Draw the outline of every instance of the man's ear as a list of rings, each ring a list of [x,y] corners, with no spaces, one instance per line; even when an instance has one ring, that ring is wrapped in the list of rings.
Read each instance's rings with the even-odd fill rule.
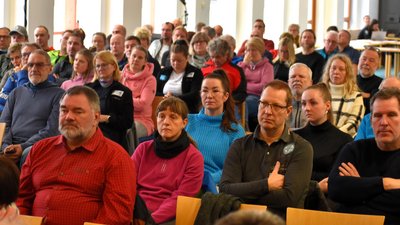
[[[288,106],[286,110],[287,111],[287,115],[290,115],[293,109],[293,107],[292,106]]]

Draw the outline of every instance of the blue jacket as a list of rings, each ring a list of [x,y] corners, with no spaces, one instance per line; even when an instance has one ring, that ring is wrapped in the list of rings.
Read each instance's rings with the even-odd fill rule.
[[[375,137],[373,131],[370,120],[371,114],[369,113],[366,115],[365,115],[361,122],[361,123],[357,132],[357,134],[354,140],[356,141],[357,140],[373,138]]]

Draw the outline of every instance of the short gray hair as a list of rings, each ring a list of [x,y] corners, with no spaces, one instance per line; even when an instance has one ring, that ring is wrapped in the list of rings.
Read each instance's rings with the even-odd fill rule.
[[[223,56],[227,54],[228,54],[229,57],[231,57],[231,49],[227,41],[224,40],[220,38],[216,38],[218,39],[213,39],[208,43],[207,50],[210,54],[210,52],[214,52],[218,55],[222,55]]]
[[[299,67],[306,68],[307,70],[307,72],[311,80],[312,80],[312,71],[306,64],[302,63],[294,63],[294,64],[290,66],[289,71],[289,75],[291,71],[295,68]]]

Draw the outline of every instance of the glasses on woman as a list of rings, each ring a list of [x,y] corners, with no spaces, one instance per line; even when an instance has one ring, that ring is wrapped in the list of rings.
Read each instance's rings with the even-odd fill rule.
[[[108,67],[108,65],[111,65],[109,64],[103,63],[105,64],[96,64],[95,67],[97,70],[104,69]]]

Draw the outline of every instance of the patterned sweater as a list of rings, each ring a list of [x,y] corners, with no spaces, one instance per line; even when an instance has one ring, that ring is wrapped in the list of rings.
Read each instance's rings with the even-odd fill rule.
[[[354,91],[350,94],[344,96],[344,85],[335,85],[330,82],[330,89],[332,97],[333,122],[333,124],[337,127],[342,131],[349,134],[354,137],[356,135],[358,127],[364,115],[365,108],[363,104],[363,99],[361,93],[357,91]]]

